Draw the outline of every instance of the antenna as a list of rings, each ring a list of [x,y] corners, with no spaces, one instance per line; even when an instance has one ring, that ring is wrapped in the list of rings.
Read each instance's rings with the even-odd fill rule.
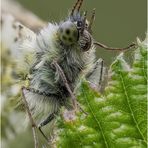
[[[112,50],[116,51],[116,50],[120,51],[127,50],[131,48],[135,48],[137,46],[135,45],[137,44],[133,43],[128,46],[123,48],[119,48],[109,47],[99,42],[94,41],[94,45],[101,47],[107,50]]]
[[[92,26],[95,19],[95,7],[92,12],[92,14],[88,28],[89,32],[90,31],[92,30]]]
[[[77,11],[79,11],[82,5],[83,1],[84,0],[77,0],[77,1],[73,7],[71,13],[72,16],[74,12],[77,8]]]

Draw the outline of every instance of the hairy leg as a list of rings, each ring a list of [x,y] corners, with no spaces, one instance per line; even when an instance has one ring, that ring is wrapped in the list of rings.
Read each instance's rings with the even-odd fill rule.
[[[31,122],[33,127],[38,128],[41,133],[45,139],[49,142],[48,137],[47,139],[47,135],[46,137],[44,133],[41,129],[41,127],[45,126],[46,125],[51,121],[53,120],[55,116],[58,112],[57,111],[50,114],[48,114],[50,115],[46,118],[37,126],[36,125],[31,114],[31,112],[29,108],[29,105],[28,104],[26,99],[25,98],[26,101],[25,101],[28,106],[27,107],[27,111],[29,116],[30,122]],[[42,96],[51,97],[51,94],[47,94],[46,92],[40,92],[40,91],[33,88],[29,88],[23,87],[23,91],[24,89],[32,93],[37,94]],[[23,93],[24,98],[25,96],[25,94]]]
[[[22,98],[25,105],[25,108],[28,114],[32,127],[32,129],[34,141],[35,148],[38,148],[38,142],[36,133],[35,128],[37,127],[35,122],[34,121],[30,110],[27,102],[26,97],[25,99],[24,89],[26,89],[26,87],[22,87]]]
[[[57,114],[57,112],[49,114],[49,116],[41,122],[38,126],[39,131],[40,131],[46,140],[48,141],[48,139],[46,135],[44,133],[41,128],[46,125],[54,119]]]
[[[98,59],[95,64],[94,68],[91,72],[87,74],[86,78],[90,83],[92,86],[93,87],[98,90],[100,90],[102,83],[102,82],[104,78],[105,72],[104,63],[103,59]]]
[[[71,89],[69,85],[66,77],[62,69],[59,64],[58,64],[56,60],[54,60],[51,65],[53,66],[59,71],[61,78],[62,79],[64,84],[67,89],[67,90],[69,93],[71,97],[73,105],[74,110],[77,110],[77,100]]]

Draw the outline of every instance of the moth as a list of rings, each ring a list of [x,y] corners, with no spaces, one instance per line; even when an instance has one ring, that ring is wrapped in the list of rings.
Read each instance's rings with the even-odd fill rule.
[[[28,87],[22,87],[23,96],[27,102],[29,109],[34,117],[36,116],[39,121],[38,127],[42,133],[41,128],[46,125],[56,117],[59,113],[62,106],[69,110],[74,109],[77,105],[76,101],[72,94],[83,76],[88,80],[96,85],[100,85],[102,79],[103,67],[103,60],[101,59],[97,60],[95,54],[95,50],[97,46],[101,47],[108,50],[125,50],[135,46],[134,43],[124,48],[111,48],[105,45],[98,42],[93,38],[92,33],[92,26],[95,19],[95,11],[94,9],[91,17],[88,22],[87,16],[87,12],[81,13],[80,9],[84,0],[77,0],[71,11],[67,17],[62,21],[58,23],[49,23],[47,27],[45,27],[37,34],[32,31],[21,24],[16,22],[15,26],[19,31],[19,36],[20,40],[18,40],[19,46],[19,51],[25,51],[23,57],[18,55],[18,67],[27,71],[26,78],[29,83]],[[26,57],[30,56],[32,55],[32,60],[27,66],[26,61]]]

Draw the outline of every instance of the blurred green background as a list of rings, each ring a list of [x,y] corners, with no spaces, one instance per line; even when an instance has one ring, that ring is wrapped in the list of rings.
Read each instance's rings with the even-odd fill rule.
[[[126,46],[132,42],[136,41],[136,37],[138,37],[142,39],[144,39],[147,27],[147,0],[84,0],[83,6],[81,10],[87,10],[89,15],[91,15],[92,8],[96,8],[96,19],[93,27],[94,38],[99,41],[109,46],[118,47],[122,47]],[[76,0],[18,0],[24,7],[30,10],[44,20],[51,22],[58,22],[65,18]],[[106,51],[102,49],[98,49],[97,52],[98,57],[105,59],[105,63],[110,64],[110,63],[114,58],[114,56],[118,54],[118,52]]]

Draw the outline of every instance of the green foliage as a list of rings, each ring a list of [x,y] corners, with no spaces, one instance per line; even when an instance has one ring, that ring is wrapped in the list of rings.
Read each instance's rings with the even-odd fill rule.
[[[123,53],[118,56],[111,66],[109,72],[109,78],[107,87],[105,89],[105,94],[100,94],[90,87],[88,83],[84,80],[81,84],[78,95],[78,100],[85,111],[89,114],[87,115],[81,112],[77,113],[75,120],[69,121],[65,121],[62,116],[58,121],[58,135],[56,141],[57,147],[62,148],[93,148],[146,148],[147,142],[147,132],[146,128],[147,120],[147,48],[144,41],[143,43],[139,42],[139,46],[135,51],[134,55],[135,55],[133,63],[132,68],[127,64],[123,57]]]

